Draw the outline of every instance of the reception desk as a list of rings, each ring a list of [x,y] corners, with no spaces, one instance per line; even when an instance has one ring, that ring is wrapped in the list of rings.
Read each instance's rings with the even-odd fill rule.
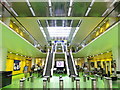
[[[12,83],[12,71],[0,71],[0,88],[1,88],[8,85]]]

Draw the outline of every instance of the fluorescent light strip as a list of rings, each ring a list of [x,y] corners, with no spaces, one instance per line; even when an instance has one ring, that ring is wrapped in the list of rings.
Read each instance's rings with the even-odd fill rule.
[[[64,27],[65,23],[64,19],[62,22],[62,26]]]
[[[71,9],[73,8],[69,7],[68,15],[69,17],[71,13]]]
[[[52,16],[52,8],[51,7],[49,8],[50,12],[50,16]]]
[[[79,20],[79,22],[77,26],[78,27],[79,27],[82,21],[83,20]]]
[[[12,9],[14,8],[10,8],[11,11],[17,16],[19,15]]]
[[[71,27],[72,27],[73,21],[72,19],[70,26]]]
[[[49,6],[52,6],[51,1],[52,0],[48,0]]]
[[[37,20],[38,23],[41,28],[42,26],[40,20]]]
[[[47,21],[46,19],[47,27],[49,27],[48,19]]]
[[[89,12],[90,12],[91,8],[89,7],[85,15],[86,16],[88,16]]]
[[[30,7],[31,5],[29,1],[30,0],[26,0],[28,6]]]
[[[35,14],[31,6],[30,9],[30,10],[33,16],[35,16]]]
[[[6,6],[10,6],[10,5],[6,0],[4,0],[0,2],[4,2],[8,5]]]
[[[70,8],[72,6],[73,2],[73,0],[70,0]]]
[[[103,16],[107,13],[109,9],[108,9],[101,15]]]
[[[120,14],[117,16],[120,17]]]
[[[96,0],[92,0],[91,5],[90,3],[90,7],[92,7],[95,1]]]
[[[118,0],[114,0],[112,4],[109,6],[112,7],[117,1]]]

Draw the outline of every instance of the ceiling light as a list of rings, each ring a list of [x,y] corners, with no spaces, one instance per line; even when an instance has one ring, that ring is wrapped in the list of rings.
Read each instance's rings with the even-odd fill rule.
[[[51,1],[52,0],[48,0],[49,6],[52,6]]]
[[[2,1],[5,2],[7,6],[10,6],[10,4],[5,0]]]
[[[11,51],[10,53],[12,53]]]
[[[70,33],[71,27],[47,27],[50,37],[68,37]]]
[[[19,15],[15,12],[13,8],[10,8],[11,11],[17,16]]]
[[[70,16],[71,12],[71,8],[72,10],[71,6],[68,11],[68,16]]]
[[[73,2],[73,0],[70,0],[70,8],[72,6]]]
[[[33,16],[35,16],[35,14],[31,6],[30,9],[30,10]]]
[[[82,20],[79,20],[77,27],[80,27],[80,25],[82,22]]]
[[[72,27],[73,21],[73,19],[70,24],[70,27]]]
[[[18,55],[17,53],[16,55]]]
[[[86,12],[85,16],[88,16],[89,12],[90,12],[91,8],[88,8],[87,12]]]
[[[120,14],[117,16],[120,17]]]
[[[48,19],[47,21],[46,19],[47,27],[49,27]]]
[[[107,10],[101,15],[103,16],[107,13],[109,9],[105,9]]]
[[[91,4],[90,5],[91,8],[93,4],[94,4],[95,0],[92,0]]]
[[[28,6],[30,7],[31,5],[29,1],[30,0],[26,0]]]
[[[118,0],[114,0],[112,4],[109,6],[112,7],[117,1]]]
[[[52,16],[52,8],[51,7],[49,8],[50,12],[50,16]]]

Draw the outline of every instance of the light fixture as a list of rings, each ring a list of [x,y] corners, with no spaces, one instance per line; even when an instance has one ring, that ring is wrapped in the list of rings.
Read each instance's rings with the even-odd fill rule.
[[[70,33],[71,27],[47,27],[50,37],[68,37]]]
[[[70,24],[70,27],[72,27],[73,21],[73,19]]]
[[[7,6],[11,7],[10,6],[10,4],[5,0],[2,1],[5,2]]]
[[[52,0],[48,0],[49,6],[52,6],[51,1]]]
[[[17,16],[19,15],[15,12],[13,8],[10,8],[11,11]]]
[[[82,20],[79,20],[77,27],[80,27],[80,25],[82,22]]]
[[[120,14],[117,16],[120,17]]]
[[[112,4],[109,6],[112,7],[117,1],[118,0],[114,0]]]
[[[2,17],[1,13],[0,16],[1,17]]]
[[[101,15],[103,16],[107,13],[109,9],[105,9],[107,10]]]
[[[30,9],[30,10],[33,16],[35,16],[35,14],[31,6]]]
[[[88,16],[89,12],[90,12],[91,8],[89,7],[85,15],[86,16]]]
[[[48,19],[47,21],[46,19],[47,27],[49,27]]]
[[[11,51],[10,53],[12,53]]]
[[[91,5],[90,3],[90,7],[92,7],[95,1],[96,0],[92,0]]]
[[[18,55],[17,53],[16,55]]]
[[[71,13],[71,9],[73,8],[69,7],[68,14],[69,17]]]
[[[70,8],[72,6],[73,2],[73,0],[70,0]]]
[[[42,32],[44,37],[46,38],[46,35],[42,26],[40,20],[37,20],[37,21],[39,25],[39,27],[41,31]]]
[[[74,38],[80,27],[80,25],[82,22],[82,20],[79,20],[78,24],[73,35],[73,39]]]
[[[30,0],[26,0],[28,6],[30,7],[31,5],[29,1]]]
[[[49,8],[50,12],[50,16],[52,16],[52,8],[51,7]]]

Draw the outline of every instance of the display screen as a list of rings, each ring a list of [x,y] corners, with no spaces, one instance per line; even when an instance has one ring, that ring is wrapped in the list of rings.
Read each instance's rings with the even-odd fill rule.
[[[20,70],[20,60],[14,60],[14,71],[16,71]]]
[[[64,67],[64,61],[56,61],[56,67]]]

